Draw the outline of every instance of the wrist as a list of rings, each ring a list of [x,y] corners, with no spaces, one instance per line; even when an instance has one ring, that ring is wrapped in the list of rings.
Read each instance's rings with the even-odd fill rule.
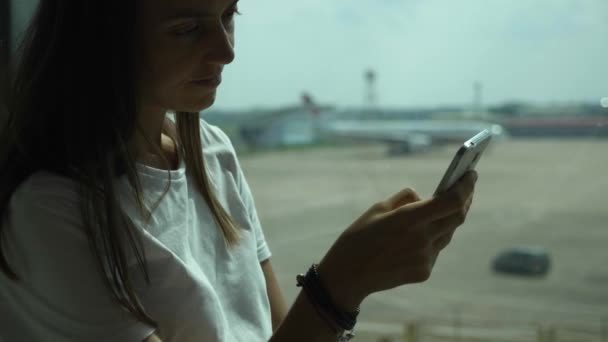
[[[355,300],[356,297],[350,296],[342,296],[338,290],[341,287],[332,287],[333,295],[329,293],[328,289],[324,284],[332,284],[332,282],[322,281],[318,268],[319,264],[313,264],[305,275],[300,273],[296,278],[297,282],[297,286],[301,286],[311,302],[320,315],[329,325],[336,334],[338,341],[343,342],[351,340],[354,336],[354,328],[357,322],[357,317],[359,314],[359,305],[360,301]]]
[[[350,282],[329,269],[327,267],[322,261],[317,267],[317,271],[319,276],[319,280],[338,309],[344,312],[356,312],[366,296],[357,294],[354,290],[356,286]]]

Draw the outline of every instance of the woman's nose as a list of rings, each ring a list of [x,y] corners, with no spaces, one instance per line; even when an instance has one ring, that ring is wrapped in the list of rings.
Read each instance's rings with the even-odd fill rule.
[[[224,65],[229,64],[235,59],[234,44],[234,35],[226,31],[224,27],[220,25],[213,33],[208,35],[207,48],[209,49],[206,57],[206,61],[213,64],[220,64]]]

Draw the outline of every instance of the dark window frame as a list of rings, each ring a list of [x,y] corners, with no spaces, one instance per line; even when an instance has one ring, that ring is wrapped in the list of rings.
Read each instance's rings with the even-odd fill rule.
[[[12,32],[11,27],[12,22],[11,13],[11,0],[0,0],[0,123],[4,124],[6,116],[6,110],[4,105],[6,85],[8,74],[8,70],[12,46],[12,41],[11,37]]]

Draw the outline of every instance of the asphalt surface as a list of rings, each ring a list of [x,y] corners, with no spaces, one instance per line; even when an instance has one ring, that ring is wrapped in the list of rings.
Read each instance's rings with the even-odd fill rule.
[[[441,255],[430,280],[423,284],[409,285],[372,295],[363,303],[359,320],[360,331],[399,333],[405,322],[419,321],[437,324],[489,327],[511,328],[513,337],[533,333],[535,324],[550,325],[599,333],[601,317],[608,318],[608,140],[578,139],[544,140],[513,140],[493,145],[478,164],[479,179],[474,203],[466,223],[458,231],[450,245]],[[291,304],[300,289],[295,286],[295,275],[305,271],[312,262],[318,262],[343,230],[372,204],[406,187],[414,187],[423,198],[431,195],[457,147],[446,146],[413,156],[388,157],[383,145],[370,145],[277,151],[240,156],[241,162],[252,190],[268,242],[273,253],[272,261],[282,289]],[[496,254],[509,246],[543,245],[551,252],[553,266],[546,278],[528,278],[495,274],[489,265]]]

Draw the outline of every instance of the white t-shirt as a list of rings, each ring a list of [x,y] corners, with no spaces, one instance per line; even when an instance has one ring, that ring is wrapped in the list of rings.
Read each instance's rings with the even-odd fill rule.
[[[128,184],[125,177],[119,180],[121,204],[143,236],[151,283],[148,288],[133,258],[130,262],[134,282],[143,305],[149,315],[159,323],[158,335],[165,342],[240,341],[267,341],[273,332],[265,279],[259,262],[271,257],[255,208],[252,196],[228,137],[218,128],[201,120],[201,133],[207,172],[219,201],[241,228],[242,239],[238,248],[229,252],[224,242],[221,230],[216,224],[204,199],[197,190],[194,179],[186,174],[184,157],[180,154],[179,168],[171,171],[172,185],[155,211],[147,230],[141,229],[143,221],[126,195]],[[34,174],[21,184],[12,196],[7,216],[3,217],[4,235],[8,243],[3,245],[9,263],[22,280],[20,284],[13,283],[0,273],[0,341],[117,341],[140,342],[154,332],[154,328],[137,321],[113,301],[113,295],[104,285],[82,227],[75,183],[69,179],[41,171]],[[168,182],[168,171],[137,164],[149,209],[158,198]]]

